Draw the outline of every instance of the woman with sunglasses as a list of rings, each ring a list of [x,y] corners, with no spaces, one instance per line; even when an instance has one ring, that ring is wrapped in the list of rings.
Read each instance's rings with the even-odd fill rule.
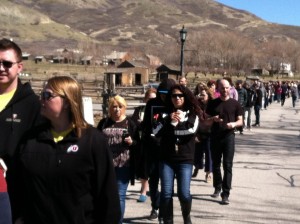
[[[121,211],[121,218],[118,223],[122,224],[125,211],[125,207],[126,193],[130,180],[132,185],[134,184],[135,176],[135,155],[138,148],[139,138],[139,133],[136,124],[130,119],[126,115],[126,110],[127,104],[124,98],[118,95],[115,96],[110,98],[108,106],[108,118],[103,118],[99,123],[97,127],[101,132],[103,132],[108,139],[110,149],[113,155],[113,159],[112,159],[115,169],[119,194]]]
[[[116,180],[112,162],[112,158],[107,141],[103,135],[84,120],[82,98],[80,86],[73,78],[62,76],[49,79],[41,95],[41,114],[50,122],[33,130],[26,135],[20,145],[20,177],[22,181],[21,185],[24,197],[22,212],[24,223],[50,223],[54,224],[73,223],[91,224],[96,223],[118,224],[120,216],[119,197],[118,199]]]
[[[190,224],[191,222],[190,214],[192,202],[192,198],[190,194],[190,185],[194,159],[195,136],[199,122],[199,116],[201,112],[196,99],[192,92],[187,88],[181,85],[175,85],[170,89],[171,97],[171,111],[174,111],[160,121],[163,126],[158,132],[157,137],[161,137],[160,168],[161,186],[160,211],[163,217],[164,223],[173,223],[173,197],[174,178],[176,175],[178,189],[177,192],[181,206],[184,224]]]

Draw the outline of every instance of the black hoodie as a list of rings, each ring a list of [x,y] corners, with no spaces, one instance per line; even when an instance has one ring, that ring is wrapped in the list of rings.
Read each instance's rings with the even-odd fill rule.
[[[8,193],[9,191],[13,212],[13,216],[15,212],[14,209],[14,201],[18,199],[15,197],[14,188],[15,165],[16,148],[21,138],[25,132],[38,123],[41,122],[40,109],[40,103],[37,95],[33,91],[29,83],[22,84],[19,79],[16,91],[12,98],[6,106],[0,113],[0,155],[4,160],[8,168],[7,175]]]

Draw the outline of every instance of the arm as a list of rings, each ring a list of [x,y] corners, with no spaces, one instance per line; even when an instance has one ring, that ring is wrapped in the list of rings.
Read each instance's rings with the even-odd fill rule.
[[[226,124],[228,125],[226,125],[228,129],[234,129],[235,127],[239,127],[243,125],[243,120],[242,116],[239,116],[237,117],[235,122],[230,122]]]
[[[112,161],[112,156],[107,142],[105,138],[102,134],[96,133],[98,134],[94,134],[92,141],[92,150],[95,169],[94,177],[95,181],[95,200],[95,207],[94,212],[95,216],[95,223],[102,223],[107,224],[118,223],[121,217],[119,197],[116,179],[115,172]]]

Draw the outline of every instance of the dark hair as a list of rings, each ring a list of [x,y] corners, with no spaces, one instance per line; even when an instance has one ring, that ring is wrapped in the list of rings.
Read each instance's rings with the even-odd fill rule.
[[[176,89],[183,93],[184,97],[184,105],[183,105],[185,110],[187,111],[188,110],[192,113],[196,114],[196,115],[200,116],[201,119],[203,115],[203,112],[199,106],[198,102],[194,94],[186,87],[182,85],[178,84],[177,84],[173,86],[172,86],[170,90],[170,94],[172,94],[172,91]],[[171,105],[173,105],[172,103]]]
[[[217,86],[216,85],[216,81],[212,80],[209,80],[207,83],[207,85],[209,88],[213,85]]]
[[[11,49],[15,51],[16,59],[17,57],[17,62],[21,62],[22,60],[22,52],[20,48],[17,44],[10,40],[5,38],[4,38],[0,40],[0,51],[4,51],[9,50]]]

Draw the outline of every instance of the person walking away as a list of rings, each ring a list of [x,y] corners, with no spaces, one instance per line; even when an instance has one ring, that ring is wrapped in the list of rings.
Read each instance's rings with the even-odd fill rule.
[[[143,144],[140,144],[140,155],[137,155],[136,163],[137,169],[136,168],[137,173],[136,174],[138,179],[140,179],[141,183],[141,190],[139,198],[136,200],[139,202],[145,202],[147,199],[147,192],[149,188],[148,179],[148,175],[146,171],[147,170],[146,163],[146,153],[144,149],[143,148]],[[143,124],[143,120],[146,106],[142,106],[136,107],[131,118],[135,123],[137,126],[139,130],[140,138],[142,137]],[[157,90],[153,88],[151,88],[146,91],[144,98],[144,102],[146,103],[151,99],[152,99],[156,98],[156,94]]]
[[[177,192],[181,207],[184,224],[192,224],[190,215],[192,204],[192,197],[190,194],[190,187],[192,172],[194,158],[195,136],[199,122],[199,115],[201,114],[201,110],[195,97],[189,89],[181,85],[175,85],[170,89],[171,95],[171,113],[164,116],[160,116],[157,127],[155,128],[156,136],[161,138],[160,164],[159,166],[161,182],[161,197],[160,210],[162,213],[164,224],[173,224],[173,192],[175,175],[177,182]]]
[[[0,134],[0,158],[2,158],[7,167],[6,177],[7,189],[9,196],[12,209],[13,222],[19,214],[16,206],[18,203],[19,199],[16,192],[16,151],[17,145],[25,132],[42,121],[40,114],[40,105],[38,97],[33,91],[29,83],[22,83],[18,76],[18,74],[22,72],[23,68],[22,57],[22,51],[16,43],[7,39],[1,39],[0,42]],[[10,210],[9,204],[7,203],[6,209]],[[7,201],[7,199],[1,202]]]
[[[256,119],[254,124],[252,126],[256,127],[260,127],[260,111],[262,107],[262,98],[263,98],[262,94],[261,89],[260,89],[258,84],[255,84],[254,87],[254,93],[255,91],[254,98],[254,105],[255,119]]]
[[[146,161],[147,165],[147,170],[149,178],[149,185],[151,204],[152,209],[151,210],[149,218],[150,220],[159,219],[159,222],[162,222],[162,217],[159,211],[160,200],[159,183],[159,153],[161,149],[160,143],[161,143],[160,139],[155,137],[155,133],[153,133],[153,129],[157,126],[157,119],[164,113],[168,114],[169,107],[168,104],[170,104],[169,100],[171,87],[176,84],[175,80],[171,79],[164,79],[159,85],[157,90],[157,94],[156,98],[149,100],[146,105],[145,113],[143,123],[142,143],[146,152],[147,157]]]
[[[113,164],[114,164],[117,181],[120,200],[121,213],[121,217],[118,224],[123,224],[123,218],[125,213],[126,197],[126,192],[130,181],[132,185],[134,185],[135,175],[135,156],[139,147],[139,137],[138,128],[132,120],[126,116],[126,112],[127,104],[124,98],[118,95],[110,98],[108,107],[109,111],[108,118],[103,118],[99,123],[97,127],[108,139],[109,147],[113,155]]]
[[[232,178],[232,173],[233,161],[235,150],[235,139],[234,128],[238,127],[243,125],[243,121],[242,117],[243,111],[241,105],[235,100],[230,97],[230,85],[228,81],[223,79],[220,83],[220,91],[221,95],[220,97],[209,102],[207,106],[207,114],[211,116],[206,120],[212,125],[211,132],[211,148],[213,164],[213,185],[215,189],[214,194],[213,192],[212,197],[217,198],[221,194],[222,199],[221,203],[226,205],[229,204],[229,197],[231,188]],[[223,158],[223,167],[224,175],[222,179],[221,166],[222,156]]]
[[[112,162],[112,156],[109,150],[107,140],[98,130],[90,125],[84,120],[81,87],[75,79],[67,76],[58,76],[49,79],[41,94],[41,114],[46,118],[48,122],[27,132],[22,139],[19,148],[19,160],[18,172],[21,183],[18,185],[23,199],[21,206],[21,216],[19,220],[23,218],[24,224],[42,223],[61,224],[77,223],[86,224],[96,223],[117,224],[120,218],[120,207],[115,174]]]

